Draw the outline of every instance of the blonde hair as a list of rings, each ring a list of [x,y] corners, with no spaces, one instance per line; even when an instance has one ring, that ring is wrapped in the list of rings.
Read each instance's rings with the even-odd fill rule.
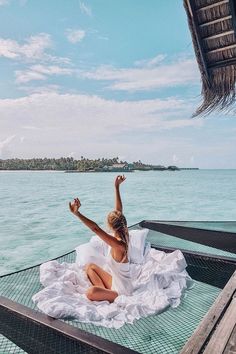
[[[107,217],[107,222],[109,227],[118,234],[125,245],[126,253],[127,254],[128,249],[129,235],[127,225],[127,221],[125,217],[122,212],[118,211],[119,210],[114,210],[109,213]]]

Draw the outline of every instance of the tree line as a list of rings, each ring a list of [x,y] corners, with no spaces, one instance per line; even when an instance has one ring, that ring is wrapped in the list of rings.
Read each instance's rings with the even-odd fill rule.
[[[119,157],[110,158],[106,158],[90,159],[82,156],[78,161],[72,157],[50,158],[43,158],[21,159],[17,158],[9,159],[0,159],[0,170],[63,170],[78,170],[82,171],[93,170],[98,170],[103,168],[106,166],[112,166],[113,164],[122,163],[128,164],[128,161],[119,161]],[[136,167],[145,166],[150,166],[143,164],[140,160],[131,164]]]

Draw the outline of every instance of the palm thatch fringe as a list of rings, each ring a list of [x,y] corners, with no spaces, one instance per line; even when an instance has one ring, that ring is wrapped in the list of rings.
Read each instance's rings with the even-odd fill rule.
[[[184,0],[184,6],[187,13],[189,27],[192,37],[195,53],[202,79],[202,92],[203,101],[201,105],[192,116],[205,115],[210,113],[214,110],[224,110],[234,103],[236,96],[236,39],[233,20],[232,20],[230,4],[225,2],[218,5],[216,0],[194,0],[194,10],[190,7],[189,0]],[[200,8],[205,6],[208,6],[205,10]],[[222,22],[218,20],[222,17]],[[208,26],[207,22],[212,22]],[[213,7],[208,7],[213,4]]]
[[[195,116],[202,114],[208,114],[215,110],[226,110],[229,106],[235,102],[235,96],[236,92],[235,88],[236,76],[236,68],[234,64],[229,66],[212,69],[210,74],[211,76],[211,81],[210,86],[206,80],[203,80],[202,86],[202,90],[203,102],[194,115]]]

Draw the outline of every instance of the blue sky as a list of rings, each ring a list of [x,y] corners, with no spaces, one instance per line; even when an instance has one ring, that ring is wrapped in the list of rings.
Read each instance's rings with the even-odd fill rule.
[[[79,159],[81,155],[92,158],[118,156],[129,161],[141,159],[145,162],[168,165],[195,166],[202,168],[236,168],[236,124],[233,115],[214,114],[204,118],[190,118],[200,101],[200,80],[182,0],[122,0],[65,1],[61,0],[0,0],[0,158],[18,157],[23,158],[72,156]]]

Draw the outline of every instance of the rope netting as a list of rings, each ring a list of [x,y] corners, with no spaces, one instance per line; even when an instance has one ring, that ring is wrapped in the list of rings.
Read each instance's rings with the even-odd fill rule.
[[[5,337],[4,336],[0,334],[0,354],[22,354],[26,352],[20,348],[13,343]]]
[[[192,334],[221,291],[234,271],[236,267],[234,263],[228,263],[221,259],[212,261],[211,259],[188,254],[185,255],[190,275],[195,279],[195,284],[194,289],[190,290],[177,308],[171,308],[159,314],[140,319],[132,325],[127,324],[119,329],[112,329],[79,322],[76,320],[69,320],[63,321],[70,325],[113,342],[140,353],[150,353],[170,354],[178,353]],[[0,295],[38,311],[36,306],[32,300],[32,296],[42,288],[39,279],[39,265],[31,268],[4,276],[0,277]],[[151,230],[148,237],[150,242],[158,247],[164,247],[166,246],[186,250],[186,249],[209,253],[235,257],[235,255],[209,247],[193,243],[189,241],[181,240],[173,236],[165,235],[159,233]],[[25,353],[21,349],[1,335],[0,340],[0,354],[17,353]],[[74,251],[57,259],[60,263],[65,262],[74,263],[76,254]],[[68,347],[64,349],[60,348],[60,353],[72,353]]]

